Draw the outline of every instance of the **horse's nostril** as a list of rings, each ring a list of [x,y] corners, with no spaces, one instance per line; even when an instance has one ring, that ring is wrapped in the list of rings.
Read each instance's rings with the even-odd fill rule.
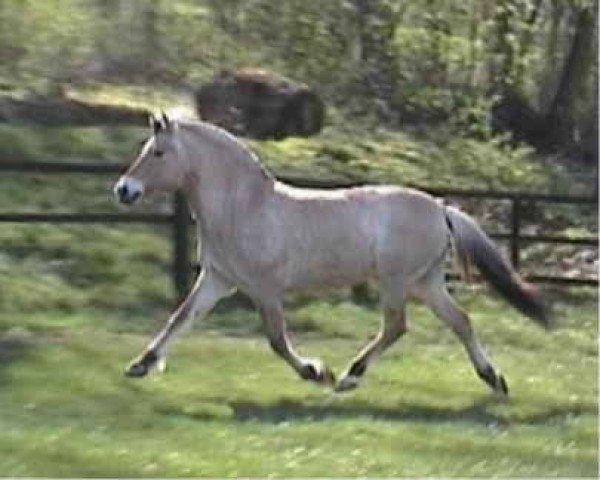
[[[117,185],[115,189],[114,190],[116,196],[118,200],[122,202],[126,199],[127,199],[129,191],[127,185],[124,183],[120,183],[122,184]]]
[[[118,202],[123,202],[124,195],[126,194],[126,187],[122,184],[118,184],[114,186],[113,190],[113,194],[116,200],[120,201]]]
[[[142,195],[143,191],[143,187],[134,180],[130,179],[121,179],[115,186],[113,191],[116,199],[121,203],[130,204],[134,202]]]

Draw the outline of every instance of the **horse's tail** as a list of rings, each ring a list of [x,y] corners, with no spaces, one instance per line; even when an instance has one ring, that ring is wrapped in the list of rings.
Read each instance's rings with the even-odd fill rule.
[[[548,313],[537,289],[524,281],[504,258],[492,241],[470,216],[454,207],[445,207],[445,215],[453,240],[454,248],[460,264],[468,275],[468,264],[475,264],[484,279],[506,300],[515,308],[544,327],[549,329],[550,325]]]

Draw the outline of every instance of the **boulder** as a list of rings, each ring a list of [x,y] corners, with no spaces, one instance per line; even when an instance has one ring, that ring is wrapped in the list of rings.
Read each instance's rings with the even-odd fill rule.
[[[281,139],[291,136],[307,137],[319,133],[323,125],[325,112],[325,105],[318,95],[307,86],[263,70],[245,69],[233,72],[223,71],[216,75],[212,81],[200,87],[195,93],[196,110],[201,119],[219,126],[237,135],[260,139]]]

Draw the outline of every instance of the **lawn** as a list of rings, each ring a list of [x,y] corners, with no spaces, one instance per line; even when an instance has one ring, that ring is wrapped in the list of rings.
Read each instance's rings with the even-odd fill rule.
[[[1,476],[88,477],[261,477],[358,476],[381,477],[489,477],[595,477],[598,471],[597,346],[597,299],[593,292],[557,302],[554,308],[561,325],[555,332],[545,333],[501,303],[474,290],[460,289],[457,296],[470,312],[479,335],[508,380],[511,393],[509,400],[496,399],[473,373],[458,342],[421,306],[410,307],[411,331],[399,345],[394,346],[368,374],[358,391],[339,395],[301,381],[270,352],[254,311],[231,308],[221,309],[176,344],[166,372],[143,380],[124,379],[122,369],[162,320],[156,316],[105,310],[85,310],[75,313],[0,314],[0,472]],[[339,295],[308,302],[296,301],[290,310],[295,342],[303,353],[321,355],[338,373],[371,333],[377,331],[378,313],[374,307],[354,305]]]
[[[551,292],[560,328],[547,334],[493,298],[463,287],[456,292],[469,311],[482,341],[507,378],[512,393],[508,401],[495,398],[473,372],[458,342],[420,305],[410,308],[411,332],[370,371],[358,391],[339,395],[302,381],[270,351],[255,312],[241,308],[220,308],[174,347],[166,373],[142,380],[125,379],[122,371],[162,323],[172,305],[170,232],[161,226],[74,225],[9,225],[0,227],[0,476],[21,477],[264,477],[353,476],[386,477],[596,477],[598,472],[597,389],[598,324],[597,291]],[[318,138],[249,143],[276,174],[471,188],[493,188],[561,193],[585,192],[589,184],[568,174],[559,164],[541,161],[527,149],[499,139],[486,141],[457,137],[440,128],[425,137],[402,132],[366,129],[359,122],[349,125],[334,118]],[[328,296],[290,298],[289,310],[294,339],[303,354],[322,357],[339,373],[378,327],[379,313],[375,307],[351,304],[346,291]],[[4,125],[0,127],[0,159],[26,161],[81,161],[130,162],[146,130],[105,128],[53,129]],[[1,211],[118,212],[109,192],[115,176],[50,175],[4,173],[0,179]],[[567,228],[591,234],[597,232],[597,213],[573,207],[564,214],[557,208],[550,216],[558,233]],[[168,205],[159,197],[140,208],[164,211]],[[535,250],[536,258],[558,263],[546,250]],[[151,97],[158,107],[165,99]]]

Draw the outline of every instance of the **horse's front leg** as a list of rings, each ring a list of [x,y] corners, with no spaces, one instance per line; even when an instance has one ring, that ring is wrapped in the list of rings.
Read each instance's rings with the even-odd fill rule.
[[[149,373],[152,369],[164,363],[168,346],[176,334],[193,319],[195,315],[202,317],[206,316],[219,299],[232,294],[235,290],[233,285],[212,269],[206,269],[201,272],[187,297],[170,317],[166,324],[149,344],[141,355],[134,360],[127,368],[125,374],[131,377],[142,377]]]
[[[336,381],[333,372],[318,359],[310,359],[302,357],[295,352],[289,340],[287,333],[286,323],[281,303],[275,304],[259,304],[258,309],[264,324],[270,345],[274,352],[288,363],[298,374],[303,380],[310,380],[318,383],[332,385]]]

